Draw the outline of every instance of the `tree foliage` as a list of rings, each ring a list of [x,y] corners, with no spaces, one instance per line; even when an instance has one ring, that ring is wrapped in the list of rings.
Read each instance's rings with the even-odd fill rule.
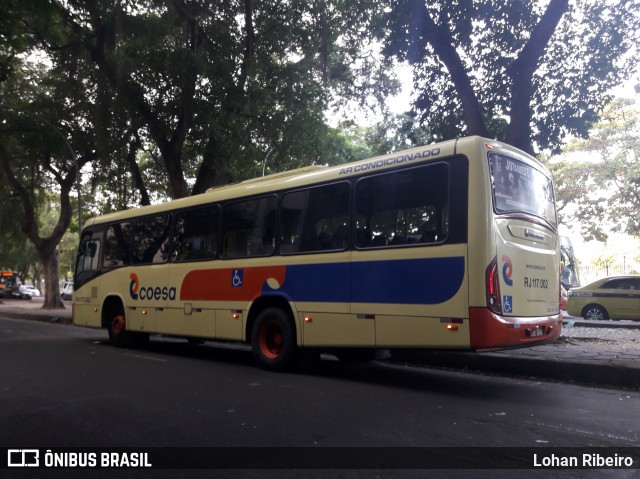
[[[408,62],[413,66],[417,98],[413,106],[428,129],[437,138],[449,138],[466,134],[476,134],[498,138],[531,153],[535,148],[558,150],[567,135],[585,136],[601,109],[611,87],[624,79],[637,64],[630,53],[637,49],[640,41],[640,4],[631,1],[593,2],[588,0],[512,1],[498,3],[486,0],[468,0],[460,2],[413,0],[401,0],[388,9],[385,41],[387,54]]]
[[[564,216],[563,221],[568,224],[579,222],[583,238],[605,240],[609,231],[621,232],[640,238],[640,100],[623,98],[612,101],[604,111],[601,120],[593,127],[588,140],[576,140],[566,148],[561,159],[551,163],[553,169],[560,209]]]
[[[45,267],[47,286],[45,306],[58,306],[56,248],[72,221],[72,189],[77,189],[78,205],[103,212],[122,209],[164,198],[201,193],[211,186],[268,172],[316,163],[340,162],[346,140],[326,124],[325,113],[329,105],[350,99],[381,98],[393,87],[384,61],[363,52],[368,40],[365,28],[379,11],[376,1],[363,2],[356,8],[344,0],[293,1],[289,2],[248,0],[224,2],[163,0],[93,2],[46,0],[23,2],[8,0],[0,5],[0,136],[0,165],[7,198],[19,199],[24,216],[20,229],[36,247]],[[37,215],[47,189],[59,194],[58,222],[45,234]],[[89,181],[79,175],[84,165],[90,162]]]
[[[44,55],[50,44],[61,44],[60,22],[51,4],[45,1],[35,1],[32,5],[11,1],[2,6],[14,21],[1,24],[0,36],[7,40],[0,48],[0,62],[4,72],[0,82],[0,165],[4,186],[11,196],[19,200],[20,207],[14,211],[20,220],[20,229],[36,250],[44,272],[46,284],[44,307],[61,307],[58,282],[57,246],[70,225],[72,213],[71,193],[83,165],[94,159],[95,151],[88,120],[92,106],[90,97],[86,95],[86,77],[80,73],[81,60],[76,60],[66,63],[56,55],[60,50],[52,50]],[[59,203],[57,219],[47,231],[43,230],[40,213],[47,205],[46,195],[50,191],[56,191]],[[26,244],[23,239],[19,244],[26,251]]]
[[[201,193],[211,186],[256,175],[262,170],[270,171],[329,161],[334,156],[328,148],[333,135],[323,115],[331,102],[374,95],[381,99],[392,86],[383,60],[372,61],[362,53],[366,43],[365,28],[377,10],[375,1],[362,2],[357,9],[344,0],[307,2],[299,0],[289,2],[271,1],[189,2],[181,0],[148,0],[143,2],[57,2],[69,34],[83,47],[96,68],[96,104],[100,121],[112,135],[102,143],[110,144],[117,139],[123,140],[120,162],[108,162],[116,168],[131,154],[128,163],[138,191],[145,197],[143,175],[135,163],[136,151],[146,146],[148,150],[146,157],[160,163],[168,183],[167,194],[175,198]]]

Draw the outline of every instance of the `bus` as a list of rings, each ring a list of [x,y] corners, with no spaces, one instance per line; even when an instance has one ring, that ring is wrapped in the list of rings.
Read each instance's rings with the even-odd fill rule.
[[[11,291],[18,285],[19,281],[18,274],[11,271],[0,271],[0,298],[11,298]]]
[[[73,321],[76,325],[106,329],[113,346],[136,347],[154,334],[191,339],[248,342],[259,365],[270,370],[292,369],[305,357],[327,352],[346,360],[371,358],[377,349],[417,348],[479,351],[532,345],[557,338],[561,334],[560,293],[560,250],[554,194],[549,172],[535,159],[507,145],[475,136],[442,142],[333,167],[313,166],[210,189],[204,194],[91,218],[82,231],[74,276]]]

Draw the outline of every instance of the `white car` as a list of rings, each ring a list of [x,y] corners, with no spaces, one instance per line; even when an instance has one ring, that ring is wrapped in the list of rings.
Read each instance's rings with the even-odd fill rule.
[[[61,298],[64,300],[70,300],[72,299],[73,291],[73,282],[69,281],[65,281],[67,282],[64,282],[61,290]]]
[[[40,291],[34,286],[30,285],[26,285],[25,287],[28,292],[33,296],[40,296]]]

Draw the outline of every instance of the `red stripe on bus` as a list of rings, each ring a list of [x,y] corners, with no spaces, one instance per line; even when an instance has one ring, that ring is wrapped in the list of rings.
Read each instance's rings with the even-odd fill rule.
[[[283,264],[279,266],[273,266],[242,268],[210,269],[191,271],[185,276],[180,291],[180,301],[250,301],[261,295],[266,283],[270,279],[275,280],[279,286],[285,282],[286,268]],[[240,282],[237,278],[241,278]]]

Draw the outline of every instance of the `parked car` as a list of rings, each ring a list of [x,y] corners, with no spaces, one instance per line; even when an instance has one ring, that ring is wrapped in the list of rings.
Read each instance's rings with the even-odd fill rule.
[[[73,282],[69,281],[65,282],[64,281],[61,291],[61,298],[64,300],[70,300],[72,299],[73,291]]]
[[[567,311],[570,315],[592,320],[624,319],[640,320],[640,275],[632,275],[603,278],[585,286],[570,290],[567,305]]]
[[[20,299],[31,300],[32,296],[27,288],[23,285],[18,285],[20,286],[15,286],[11,287],[8,296],[5,290],[5,297],[15,299]]]
[[[36,296],[40,296],[40,291],[34,286],[30,285],[26,285],[25,287],[32,296],[32,297]]]

